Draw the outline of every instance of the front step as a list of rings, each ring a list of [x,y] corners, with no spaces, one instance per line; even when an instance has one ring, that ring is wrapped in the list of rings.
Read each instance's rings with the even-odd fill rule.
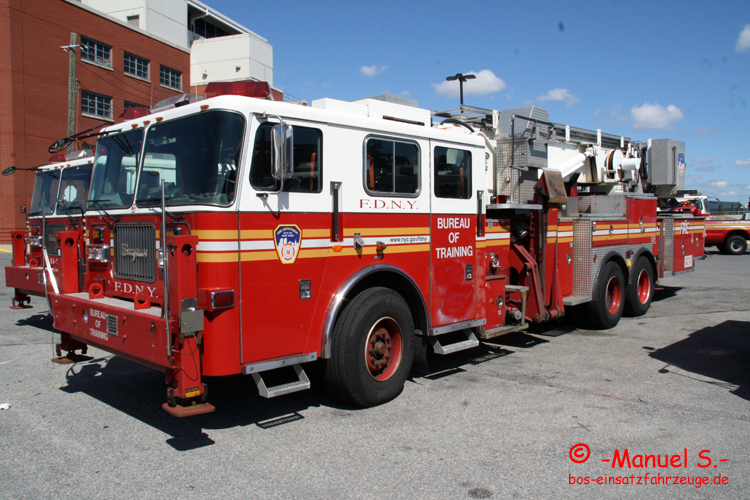
[[[479,345],[479,341],[471,329],[465,329],[463,331],[468,339],[445,345],[441,344],[437,337],[430,337],[430,341],[432,345],[433,350],[436,354],[445,355],[464,350],[476,347]]]
[[[285,383],[274,386],[268,387],[264,381],[261,373],[251,373],[258,389],[260,396],[267,398],[271,398],[283,395],[308,389],[310,388],[310,381],[300,363],[292,366],[299,380],[293,382]]]

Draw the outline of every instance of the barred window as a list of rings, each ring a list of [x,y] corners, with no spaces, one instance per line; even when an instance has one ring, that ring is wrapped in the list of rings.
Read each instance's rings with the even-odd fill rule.
[[[126,52],[124,54],[124,73],[133,76],[147,80],[149,79],[149,60]]]
[[[101,42],[82,36],[80,45],[81,51],[81,59],[101,65],[110,67],[112,66],[111,57],[111,46],[105,44]]]
[[[88,91],[82,90],[81,93],[81,102],[82,114],[107,120],[112,120],[112,98],[108,96],[93,93]]]
[[[178,71],[162,65],[160,68],[160,84],[167,87],[177,90],[182,90],[181,77],[182,73]]]

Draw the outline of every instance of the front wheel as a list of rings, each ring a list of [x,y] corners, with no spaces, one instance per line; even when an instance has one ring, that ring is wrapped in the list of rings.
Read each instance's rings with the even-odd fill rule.
[[[356,296],[345,308],[335,326],[331,342],[331,358],[324,362],[323,376],[326,387],[333,396],[361,407],[375,406],[393,399],[401,392],[412,365],[415,347],[413,318],[407,304],[400,294],[388,288],[376,287],[367,290]]]
[[[625,307],[625,313],[629,316],[642,316],[648,311],[654,295],[654,282],[653,271],[650,263],[647,258],[642,257],[637,260],[635,264],[631,269],[630,278],[626,287],[625,296],[626,300]]]
[[[733,235],[726,239],[724,244],[724,248],[725,252],[729,254],[736,255],[745,254],[747,247],[747,242],[744,236],[737,235]]]
[[[602,329],[607,329],[615,327],[618,323],[622,315],[624,307],[624,278],[623,273],[620,267],[616,262],[610,261],[601,269],[594,293],[594,298],[588,305],[588,313],[590,322],[595,328]]]

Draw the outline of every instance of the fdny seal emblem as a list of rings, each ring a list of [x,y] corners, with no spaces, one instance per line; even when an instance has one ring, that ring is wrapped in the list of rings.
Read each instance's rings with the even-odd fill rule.
[[[279,225],[274,232],[274,239],[277,252],[282,263],[287,264],[294,263],[298,255],[301,242],[301,230],[295,225]]]

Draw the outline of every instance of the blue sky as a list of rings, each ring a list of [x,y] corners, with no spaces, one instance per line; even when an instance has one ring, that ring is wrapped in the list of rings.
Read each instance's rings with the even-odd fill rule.
[[[551,2],[527,0],[521,2],[401,1],[382,0],[377,2],[290,1],[279,4],[230,0],[207,0],[207,4],[267,39],[274,49],[274,86],[307,102],[324,97],[350,101],[386,93],[418,99],[420,107],[439,110],[458,108],[458,83],[446,84],[444,77],[458,73],[476,73],[479,78],[464,85],[464,103],[497,110],[534,104],[549,110],[551,121],[625,136],[635,140],[670,138],[686,141],[688,188],[726,200],[748,203],[750,184],[750,0],[714,1],[633,1],[615,0]]]

